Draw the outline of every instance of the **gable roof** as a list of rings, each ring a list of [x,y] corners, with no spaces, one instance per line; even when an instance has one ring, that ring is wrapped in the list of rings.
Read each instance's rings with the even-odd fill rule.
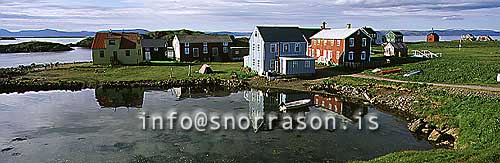
[[[257,28],[261,36],[265,42],[306,42],[304,35],[301,30],[298,26],[293,27],[289,27],[269,26],[257,26]]]
[[[385,46],[391,46],[395,48],[396,49],[407,49],[406,44],[401,42],[395,43],[390,42]]]
[[[139,42],[140,38],[139,34],[137,33],[118,33],[112,32],[114,33],[108,32],[99,32],[95,35],[91,48],[94,49],[105,49],[106,47],[106,40],[109,39],[120,39],[120,49],[135,49],[138,42]]]
[[[322,30],[321,28],[300,28],[301,33],[305,36],[305,38],[309,39],[316,34]]]
[[[373,28],[366,26],[360,29],[364,30],[366,33],[371,34],[377,34],[377,33]]]
[[[344,39],[350,36],[356,32],[359,31],[365,34],[366,35],[367,33],[359,28],[352,28],[348,29],[325,29],[321,31],[315,35],[310,38],[315,39]]]
[[[433,35],[436,36],[440,36],[436,33],[432,32],[433,33],[429,33],[427,36]]]
[[[162,39],[145,39],[141,40],[141,43],[142,47],[165,47],[166,45],[166,40]]]
[[[215,43],[232,42],[232,40],[230,36],[228,35],[210,35],[200,34],[197,34],[193,35],[176,35],[176,36],[179,41],[179,43],[187,43],[185,42],[194,43],[205,43],[203,42],[211,43]]]

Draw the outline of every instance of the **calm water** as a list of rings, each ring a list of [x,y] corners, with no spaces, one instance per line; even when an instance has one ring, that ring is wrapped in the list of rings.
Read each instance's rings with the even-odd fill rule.
[[[252,90],[248,91],[232,92],[213,90],[195,90],[180,88],[163,91],[135,88],[131,89],[89,89],[76,92],[60,91],[32,92],[21,94],[0,94],[0,144],[4,147],[12,146],[13,150],[0,153],[0,162],[61,162],[67,160],[71,162],[128,162],[140,160],[145,161],[188,162],[218,162],[222,161],[245,162],[304,162],[308,161],[321,162],[329,160],[337,161],[359,159],[370,159],[393,152],[407,150],[427,150],[432,148],[428,142],[416,139],[406,128],[406,122],[399,118],[379,111],[375,108],[345,101],[340,98],[299,92],[271,91]],[[329,131],[285,131],[279,128],[268,130],[265,125],[247,130],[226,130],[205,132],[174,130],[140,130],[141,120],[137,117],[143,113],[166,113],[174,109],[180,112],[190,112],[201,109],[218,113],[239,113],[251,116],[274,114],[281,115],[277,104],[310,98],[311,105],[303,106],[289,112],[291,114],[309,114],[332,115],[339,119],[352,129]],[[377,116],[380,129],[376,131],[354,129],[360,121],[354,118],[356,114],[364,117]],[[27,141],[9,142],[13,137],[28,137]]]
[[[58,62],[61,63],[85,62],[92,61],[91,53],[91,49],[79,48],[73,48],[76,49],[71,51],[57,52],[45,52],[23,53],[0,53],[0,68],[11,67],[16,67],[20,65],[29,65],[33,63],[39,64],[54,63]]]
[[[40,64],[55,63],[57,62],[62,63],[85,62],[92,61],[91,54],[91,50],[83,48],[73,48],[76,49],[72,51],[58,52],[44,52],[22,53],[0,53],[0,68],[11,67],[16,67],[20,65],[29,65],[33,63]],[[0,45],[22,43],[20,42],[37,41],[44,41],[60,43],[64,44],[75,43],[83,39],[84,38],[17,38],[17,40],[0,40]]]
[[[78,41],[85,39],[83,38],[16,38],[16,40],[0,40],[0,45],[4,45],[21,43],[26,42],[32,41],[36,41],[51,42],[64,44],[75,43],[80,42]]]

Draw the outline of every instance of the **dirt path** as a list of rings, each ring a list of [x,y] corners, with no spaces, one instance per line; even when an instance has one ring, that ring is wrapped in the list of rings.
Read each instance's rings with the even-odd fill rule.
[[[371,79],[383,81],[387,81],[401,83],[407,83],[422,84],[426,84],[434,86],[443,87],[462,88],[472,89],[477,90],[483,90],[496,92],[500,92],[500,87],[491,87],[485,86],[467,85],[447,84],[433,83],[419,82],[407,81],[391,79],[373,76],[360,74],[354,74],[350,75],[344,75],[347,76],[358,78]]]

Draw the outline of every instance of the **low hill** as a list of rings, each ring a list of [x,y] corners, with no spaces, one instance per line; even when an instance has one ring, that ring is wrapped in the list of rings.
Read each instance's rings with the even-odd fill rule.
[[[59,44],[61,43],[42,42],[38,42],[34,41],[32,42],[26,42],[17,44],[5,45],[0,45],[0,53],[14,53],[35,52],[49,52],[64,51],[68,51],[73,50],[69,45]]]

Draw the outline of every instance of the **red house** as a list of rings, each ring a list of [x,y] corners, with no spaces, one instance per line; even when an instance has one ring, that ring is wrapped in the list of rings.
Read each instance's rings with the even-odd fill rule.
[[[433,32],[427,35],[427,42],[439,42],[440,38],[438,34]]]
[[[371,41],[372,43],[370,36],[363,30],[359,28],[348,28],[346,29],[325,29],[311,37],[311,46],[309,46],[308,53],[309,56],[316,58],[316,61],[321,63],[339,65],[345,63],[361,63],[370,62]]]

